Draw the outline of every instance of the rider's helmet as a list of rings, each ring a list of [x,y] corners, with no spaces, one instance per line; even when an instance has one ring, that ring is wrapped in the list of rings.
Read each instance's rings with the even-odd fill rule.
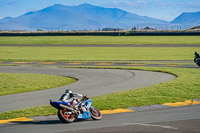
[[[65,94],[65,95],[69,95],[69,98],[74,97],[74,95],[72,91],[68,89],[66,89]]]
[[[200,58],[200,54],[197,52],[193,53],[195,54],[195,58]]]
[[[67,90],[66,88],[65,93],[68,94],[72,93],[72,91],[68,89]]]

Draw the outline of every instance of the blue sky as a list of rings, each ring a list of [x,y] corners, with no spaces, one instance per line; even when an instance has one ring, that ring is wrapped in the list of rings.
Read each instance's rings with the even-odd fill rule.
[[[200,11],[200,0],[0,0],[0,18],[9,17],[16,17],[26,13],[26,12],[39,10],[46,7],[56,4],[61,4],[66,5],[73,6],[85,3],[93,4],[94,5],[112,8],[119,8],[125,10],[129,12],[135,13],[142,16],[147,16],[151,17],[165,20],[170,21],[172,20],[183,12],[193,12]]]

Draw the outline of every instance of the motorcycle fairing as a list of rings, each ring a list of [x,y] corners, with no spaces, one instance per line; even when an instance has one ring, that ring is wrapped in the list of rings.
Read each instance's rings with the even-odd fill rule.
[[[88,111],[91,106],[92,103],[90,99],[89,99],[85,101],[81,104],[83,113],[78,115],[78,117],[76,118],[81,119],[87,119],[91,117],[91,115],[89,111]]]
[[[82,103],[82,107],[83,105],[88,111],[90,107],[92,103],[93,102],[89,99],[85,101]]]
[[[51,101],[50,104],[57,109],[60,109],[60,104],[62,104],[68,106],[71,104],[67,102],[55,101]]]
[[[77,118],[80,119],[86,119],[91,118],[91,116],[89,112],[90,111],[84,111],[83,114],[79,114]]]

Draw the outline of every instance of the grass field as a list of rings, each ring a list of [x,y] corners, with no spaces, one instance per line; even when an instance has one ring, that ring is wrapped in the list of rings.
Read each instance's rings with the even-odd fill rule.
[[[200,47],[163,47],[135,47],[128,47],[130,48],[124,47],[123,48],[117,47],[98,47],[100,48],[92,47],[0,47],[0,61],[51,61],[55,62],[60,61],[117,61],[122,60],[120,61],[127,60],[193,60],[195,51],[200,51]]]
[[[75,82],[76,80],[72,78],[65,77],[59,76],[50,75],[38,74],[29,74],[11,73],[0,73],[0,96],[4,95],[20,93],[34,91],[46,89],[53,88],[70,84]]]
[[[167,102],[173,102],[182,101],[190,99],[196,99],[200,98],[200,81],[199,83],[200,76],[200,72],[198,69],[178,68],[168,68],[156,67],[158,68],[152,67],[105,67],[108,68],[129,69],[148,70],[154,71],[165,72],[173,74],[177,76],[177,78],[173,80],[167,82],[154,85],[148,87],[131,90],[120,92],[115,93],[102,96],[94,97],[91,98],[95,107],[101,110],[107,109],[124,108],[130,107],[133,106],[139,106],[157,104],[161,104]],[[49,104],[48,106],[34,107],[35,108],[24,109],[8,112],[6,112],[0,113],[0,119],[6,119],[20,117],[25,117],[45,115],[55,115],[57,110],[52,107]],[[100,68],[106,68],[104,67],[97,67]]]
[[[0,37],[0,44],[200,44],[200,37],[198,36],[38,36],[34,37],[26,36],[22,36],[20,37]]]

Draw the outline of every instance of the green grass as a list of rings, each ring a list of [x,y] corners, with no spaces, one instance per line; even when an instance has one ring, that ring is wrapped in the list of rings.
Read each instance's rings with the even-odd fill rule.
[[[0,47],[0,61],[117,61],[122,60],[120,61],[127,60],[193,60],[195,51],[199,51],[200,49],[199,47],[145,47],[136,47],[138,48],[130,47],[129,48],[123,47],[124,48],[116,47],[98,47],[100,48],[92,47]]]
[[[119,36],[93,36],[37,36],[33,37],[29,36],[23,36],[21,37],[0,37],[0,44],[200,44],[200,37],[198,36]]]
[[[166,82],[154,85],[147,87],[124,91],[106,95],[102,96],[92,97],[93,105],[97,108],[101,110],[107,109],[124,108],[130,107],[133,106],[139,106],[157,104],[161,104],[167,102],[173,102],[182,101],[190,99],[196,99],[200,98],[200,81],[199,83],[200,76],[200,72],[198,69],[178,68],[156,67],[158,68],[152,67],[105,67],[108,68],[129,69],[148,70],[162,72],[170,73],[176,75],[177,77],[176,79]],[[20,117],[25,117],[45,115],[55,115],[56,113],[56,109],[48,105],[49,106],[36,107],[27,109],[23,109],[15,111],[6,112],[0,113],[0,119],[6,119]],[[104,67],[95,67],[98,68],[106,68]],[[88,67],[91,68],[95,68],[93,67]]]
[[[10,73],[0,73],[0,96],[5,95],[20,93],[34,91],[46,89],[53,88],[70,84],[75,82],[76,80],[72,78],[65,77],[59,76],[50,75],[38,74],[28,74]]]
[[[200,98],[200,82],[198,81],[200,78],[200,72],[198,69],[178,68],[154,68],[138,67],[134,67],[134,69],[145,70],[157,71],[170,73],[176,75],[177,77],[176,79],[163,83],[162,83],[147,87],[134,90],[130,90],[107,95],[103,96],[99,96],[92,99],[95,101],[93,105],[98,108],[102,110],[106,109],[125,108],[132,106],[136,107],[139,106],[149,105],[156,104],[162,104],[168,102],[175,102],[182,101],[190,99],[196,99]],[[133,67],[126,67],[126,69],[133,69]]]

